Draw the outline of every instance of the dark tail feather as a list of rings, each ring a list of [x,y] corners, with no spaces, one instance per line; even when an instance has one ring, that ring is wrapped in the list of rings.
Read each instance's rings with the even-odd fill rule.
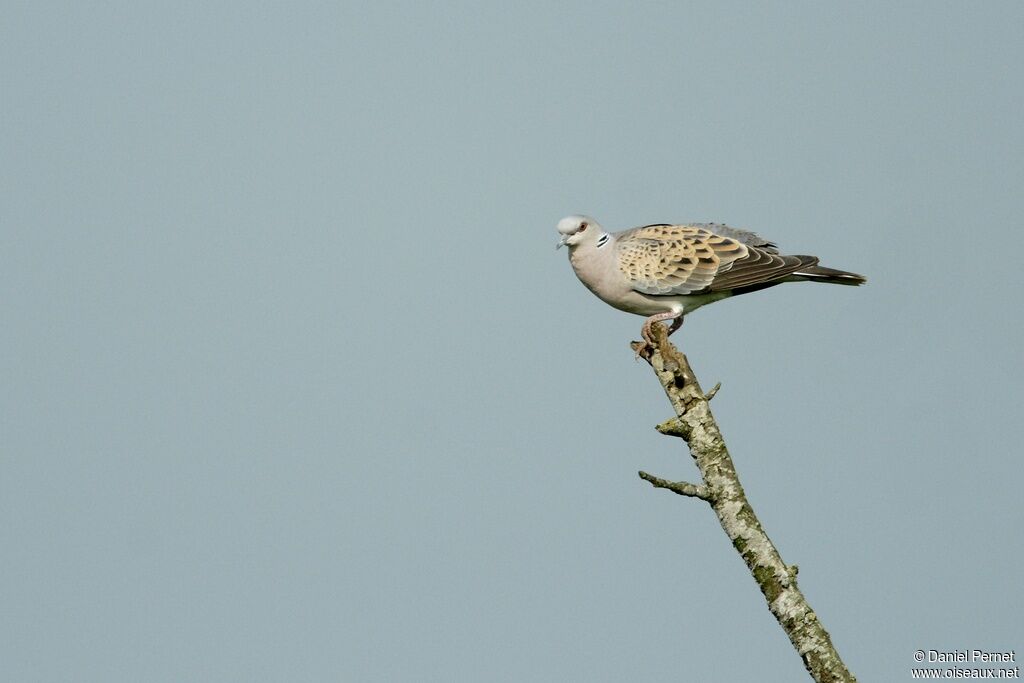
[[[864,276],[850,272],[814,265],[797,271],[793,275],[798,278],[813,281],[854,286],[858,286],[868,282]]]

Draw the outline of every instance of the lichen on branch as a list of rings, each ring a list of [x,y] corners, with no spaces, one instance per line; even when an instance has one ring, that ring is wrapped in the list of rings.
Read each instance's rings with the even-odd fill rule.
[[[659,323],[653,327],[655,344],[653,348],[641,342],[633,342],[633,350],[651,365],[676,413],[674,417],[656,426],[659,432],[686,440],[703,483],[675,482],[643,472],[638,475],[653,486],[708,502],[716,514],[723,529],[743,559],[766,599],[769,609],[783,628],[813,679],[819,683],[848,683],[856,681],[837,653],[828,634],[796,584],[796,565],[786,565],[749,504],[722,435],[708,403],[719,389],[719,384],[705,395],[685,356],[668,341],[666,328]]]

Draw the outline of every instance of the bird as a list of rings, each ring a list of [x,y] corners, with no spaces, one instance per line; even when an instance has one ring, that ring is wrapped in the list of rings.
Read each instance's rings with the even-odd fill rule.
[[[716,223],[652,224],[613,233],[606,232],[597,221],[585,215],[570,215],[558,221],[557,230],[561,237],[555,248],[567,247],[570,263],[579,280],[597,297],[617,309],[646,317],[641,330],[644,344],[636,353],[653,349],[652,324],[671,320],[668,335],[679,329],[685,316],[704,305],[787,282],[805,281],[857,286],[866,283],[866,277],[855,273],[819,266],[817,256],[780,254],[776,244],[752,232]]]

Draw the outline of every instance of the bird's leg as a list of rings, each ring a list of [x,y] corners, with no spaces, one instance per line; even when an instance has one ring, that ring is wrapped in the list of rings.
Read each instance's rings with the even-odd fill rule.
[[[669,329],[668,334],[670,334],[679,328],[682,324],[682,312],[669,311],[649,316],[644,322],[641,332],[645,345],[637,350],[637,357],[640,357],[645,350],[649,353],[653,351],[655,344],[652,335],[652,324],[670,319],[674,319],[672,324]]]

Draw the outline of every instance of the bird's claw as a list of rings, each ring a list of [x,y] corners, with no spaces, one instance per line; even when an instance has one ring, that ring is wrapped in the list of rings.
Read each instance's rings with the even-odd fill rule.
[[[649,360],[653,354],[656,348],[656,343],[646,327],[641,331],[642,341],[634,342],[633,346],[635,353],[635,360],[644,359]]]

